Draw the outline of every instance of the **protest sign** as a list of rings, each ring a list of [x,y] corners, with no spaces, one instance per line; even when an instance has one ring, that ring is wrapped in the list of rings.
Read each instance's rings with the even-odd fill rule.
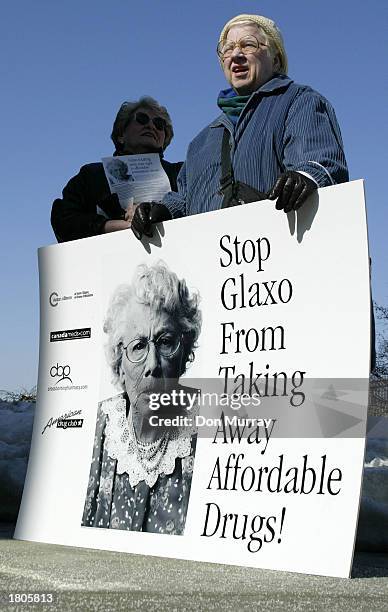
[[[15,537],[35,541],[336,576],[350,576],[363,470],[370,351],[370,291],[366,218],[362,181],[321,189],[296,214],[277,211],[271,202],[260,202],[165,223],[155,238],[142,245],[129,231],[42,248],[39,252],[41,319],[38,399],[27,477]],[[138,437],[145,416],[159,434]]]

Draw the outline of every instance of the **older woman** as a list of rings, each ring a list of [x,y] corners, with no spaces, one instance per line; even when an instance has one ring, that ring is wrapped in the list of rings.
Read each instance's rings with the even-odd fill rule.
[[[220,92],[217,101],[221,114],[209,125],[202,130],[189,146],[186,161],[179,176],[177,193],[165,194],[162,204],[156,206],[145,203],[137,206],[132,225],[135,234],[139,239],[143,234],[152,235],[152,223],[214,210],[267,198],[276,200],[276,208],[287,213],[300,207],[315,189],[347,181],[348,173],[340,131],[333,107],[322,95],[308,86],[296,83],[287,75],[288,65],[286,52],[281,32],[272,20],[260,15],[241,14],[227,22],[220,33],[217,49],[218,58],[229,87]]]
[[[123,391],[118,395],[99,404],[92,462],[82,524],[87,526],[172,534],[183,534],[190,491],[196,439],[192,427],[174,427],[152,426],[149,421],[150,416],[163,417],[164,409],[154,412],[150,406],[151,396],[176,389],[183,390],[178,381],[193,357],[201,326],[201,316],[198,306],[199,295],[190,292],[184,282],[160,262],[150,267],[138,266],[132,285],[120,285],[112,296],[104,327],[108,336],[107,355],[115,383]],[[168,412],[168,416],[188,416],[185,407],[179,406]]]
[[[131,217],[118,219],[116,212],[121,210],[116,194],[111,194],[102,163],[98,162],[85,165],[80,169],[79,173],[70,180],[63,190],[63,198],[54,200],[51,216],[51,223],[58,242],[67,241],[129,228]],[[159,153],[162,166],[168,177],[172,192],[177,190],[176,178],[183,163],[169,163],[163,159],[163,154],[173,137],[173,129],[171,119],[166,108],[150,97],[143,97],[136,101],[123,103],[118,112],[113,127],[111,137],[115,146],[114,156],[150,153]],[[109,220],[97,211],[97,206],[108,214]]]

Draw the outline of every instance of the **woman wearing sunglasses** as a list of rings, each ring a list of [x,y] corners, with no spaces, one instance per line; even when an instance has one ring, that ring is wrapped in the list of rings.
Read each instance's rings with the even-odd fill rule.
[[[63,190],[63,197],[55,200],[52,207],[51,223],[58,242],[63,242],[130,228],[130,215],[122,215],[120,205],[116,194],[111,194],[102,163],[98,162],[84,165],[76,176],[71,179]],[[122,104],[114,122],[111,138],[115,146],[114,156],[137,154],[159,153],[162,166],[168,177],[172,191],[177,191],[176,179],[183,162],[171,163],[163,160],[163,154],[173,137],[173,129],[171,119],[166,108],[150,97],[143,97],[136,101],[127,101]],[[109,220],[103,215],[97,213],[97,206],[109,215]]]

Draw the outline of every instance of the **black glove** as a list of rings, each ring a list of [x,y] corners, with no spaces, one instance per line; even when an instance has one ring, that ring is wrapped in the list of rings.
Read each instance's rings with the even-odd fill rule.
[[[269,193],[268,198],[272,200],[277,199],[276,209],[280,210],[283,209],[286,213],[292,210],[298,210],[304,202],[317,188],[317,184],[310,178],[296,171],[287,171],[278,178],[273,188]]]
[[[167,207],[160,203],[156,202],[143,202],[138,205],[135,211],[132,221],[131,228],[135,236],[141,241],[143,235],[150,237],[153,235],[152,224],[158,223],[172,219],[172,216]]]

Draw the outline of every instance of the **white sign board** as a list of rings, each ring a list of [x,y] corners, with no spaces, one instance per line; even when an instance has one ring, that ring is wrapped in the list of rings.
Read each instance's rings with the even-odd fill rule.
[[[15,537],[26,540],[343,577],[350,575],[362,480],[369,367],[370,323],[369,265],[363,183],[359,181],[320,190],[296,214],[277,211],[272,202],[260,202],[165,223],[156,238],[143,245],[128,231],[42,248],[39,253],[41,316],[38,399],[27,476]],[[214,408],[202,400],[217,378],[222,398],[228,397],[229,406]],[[171,395],[170,379],[174,379],[177,402],[166,409],[154,383],[157,379]],[[155,429],[141,427],[147,408],[154,417]],[[192,417],[190,423],[158,423],[184,414]],[[196,396],[195,408],[181,402]],[[252,403],[246,408],[241,396],[250,396]]]

